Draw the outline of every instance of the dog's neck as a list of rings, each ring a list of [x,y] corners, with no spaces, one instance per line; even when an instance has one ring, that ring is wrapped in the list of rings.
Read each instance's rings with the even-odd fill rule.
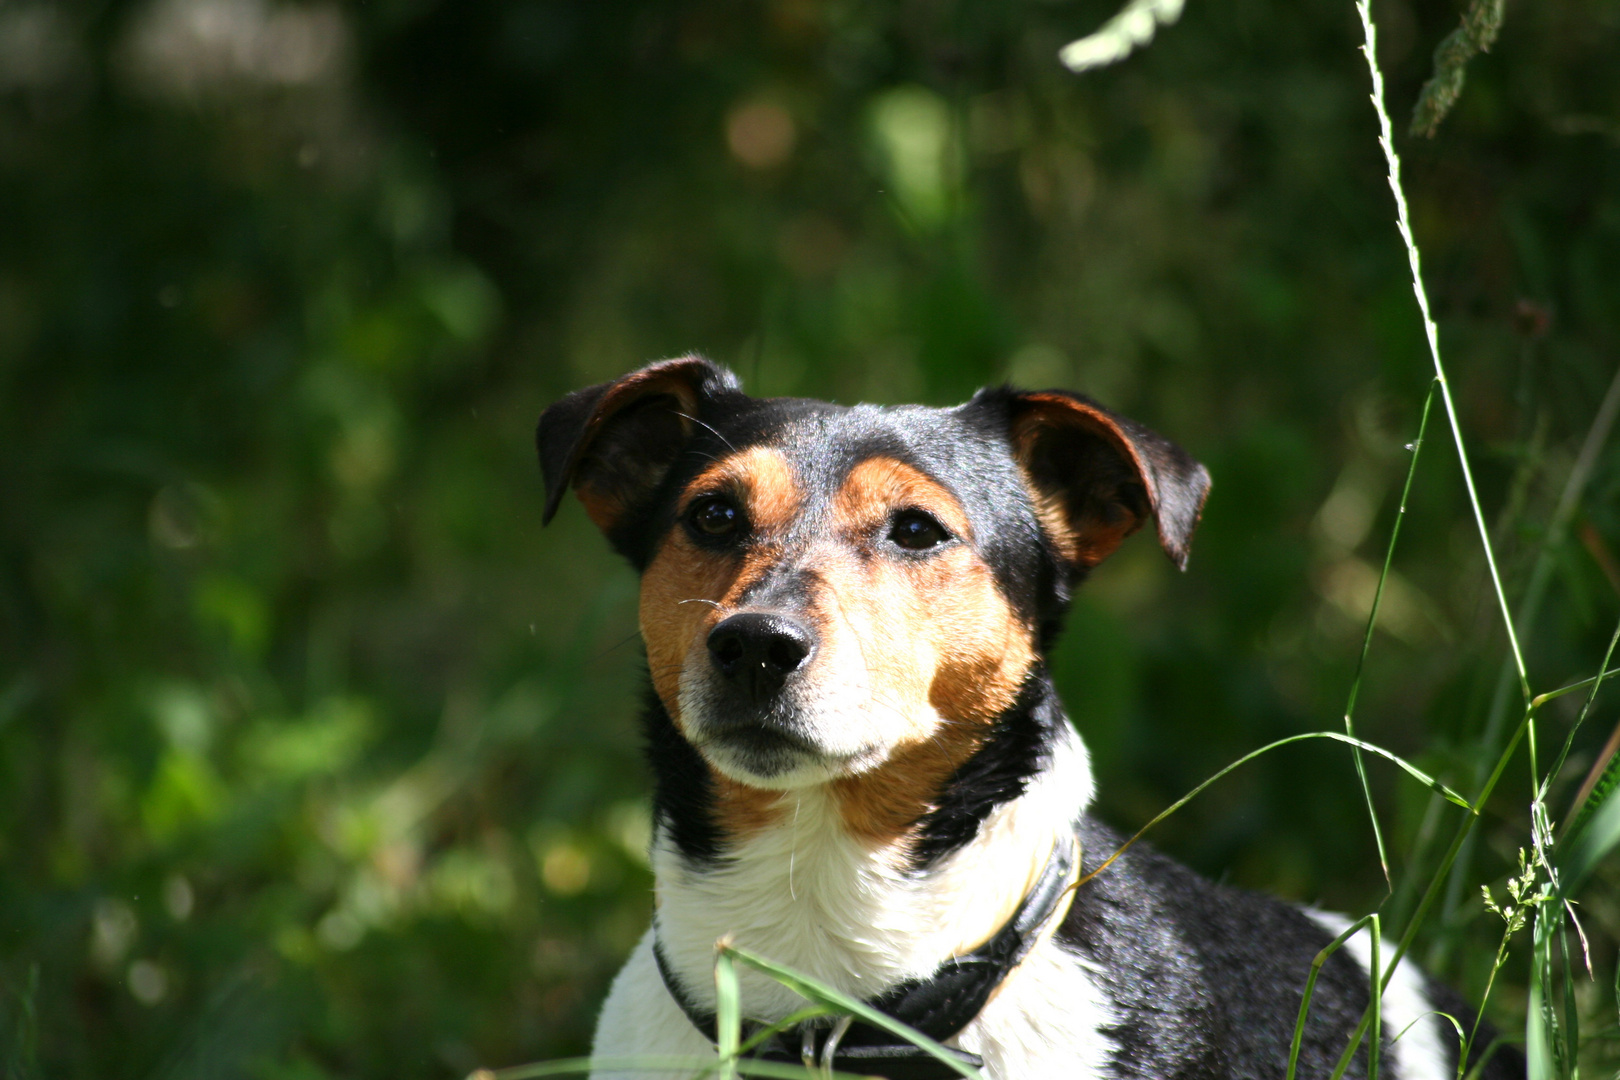
[[[913,843],[875,844],[847,832],[831,792],[820,786],[782,793],[778,822],[731,846],[717,859],[695,859],[678,844],[666,810],[652,846],[658,905],[655,922],[660,949],[689,999],[703,1009],[713,1008],[714,944],[728,934],[738,945],[861,998],[871,998],[906,978],[927,978],[947,958],[968,952],[995,933],[1009,919],[1044,866],[1056,842],[1090,800],[1093,781],[1085,748],[1049,698],[1057,722],[1044,725],[1043,744],[1021,791],[989,808],[969,837],[918,869]],[[745,970],[742,975],[744,1010],[752,1017],[775,1020],[804,1005],[802,998],[767,978]]]

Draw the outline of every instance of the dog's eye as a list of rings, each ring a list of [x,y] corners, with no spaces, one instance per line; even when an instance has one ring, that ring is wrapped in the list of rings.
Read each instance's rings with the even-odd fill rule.
[[[897,516],[889,534],[889,539],[902,548],[914,551],[920,551],[933,548],[951,539],[950,535],[940,523],[926,513],[914,510],[903,512]]]
[[[736,532],[741,524],[741,515],[737,507],[727,499],[719,497],[709,497],[697,501],[689,512],[688,519],[697,531],[707,536],[719,538],[729,536]]]

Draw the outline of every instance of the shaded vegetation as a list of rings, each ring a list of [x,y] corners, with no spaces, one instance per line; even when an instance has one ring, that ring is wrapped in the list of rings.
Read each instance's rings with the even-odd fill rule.
[[[567,390],[694,347],[736,368],[753,392],[948,404],[990,381],[1074,386],[1169,434],[1209,465],[1216,485],[1185,576],[1145,541],[1132,542],[1085,587],[1053,666],[1097,767],[1103,816],[1131,829],[1247,750],[1340,720],[1430,369],[1382,174],[1352,5],[1338,1],[1196,3],[1125,64],[1076,78],[1056,63],[1059,47],[1113,15],[1114,2],[925,3],[424,1],[282,4],[261,0],[0,4],[0,819],[0,1069],[9,1077],[433,1077],[582,1051],[605,984],[649,916],[645,787],[632,719],[640,678],[633,581],[572,507],[544,534],[530,432],[541,407]],[[1565,531],[1547,527],[1620,360],[1620,17],[1611,3],[1519,4],[1434,139],[1402,144],[1409,198],[1472,461],[1515,605],[1550,540],[1541,615],[1520,631],[1538,692],[1592,675],[1620,612],[1620,448],[1600,444]],[[1357,709],[1357,730],[1471,797],[1500,747],[1482,744],[1506,646],[1452,453],[1431,425]],[[1153,840],[1207,873],[1359,915],[1385,891],[1359,786],[1344,748],[1306,744],[1258,759],[1162,824]],[[1477,998],[1503,932],[1477,888],[1503,889],[1529,836],[1530,773],[1519,756],[1418,954]],[[1410,109],[1459,7],[1439,0],[1390,0],[1378,6],[1392,109]],[[1452,826],[1426,790],[1368,759],[1398,884],[1426,876]],[[1611,856],[1580,896],[1597,979],[1577,982],[1588,1033],[1613,1027],[1620,868]],[[1548,800],[1569,804],[1616,729],[1616,696],[1601,693]],[[1530,944],[1519,935],[1492,998],[1503,1026],[1522,1030]],[[1574,693],[1543,709],[1544,763],[1585,703]]]

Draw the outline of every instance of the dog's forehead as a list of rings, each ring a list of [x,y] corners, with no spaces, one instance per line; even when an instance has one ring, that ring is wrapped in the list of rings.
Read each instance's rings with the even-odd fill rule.
[[[917,469],[950,491],[972,518],[1003,508],[1009,496],[1022,491],[1017,470],[1005,441],[973,424],[958,410],[917,405],[883,406],[865,404],[848,406],[804,399],[748,399],[749,405],[715,422],[707,452],[723,454],[758,447],[773,449],[787,463],[807,500],[832,496],[861,462],[876,458],[891,458]]]

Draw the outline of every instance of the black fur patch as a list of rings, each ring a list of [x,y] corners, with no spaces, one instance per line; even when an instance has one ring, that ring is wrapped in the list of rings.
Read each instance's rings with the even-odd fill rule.
[[[722,833],[714,816],[715,792],[708,766],[699,753],[681,734],[656,694],[649,687],[642,715],[647,758],[655,779],[653,804],[655,825],[666,830],[678,851],[689,861],[696,864],[712,864],[723,857]]]
[[[1080,890],[1057,936],[1059,944],[1090,961],[1119,1021],[1107,1032],[1117,1043],[1114,1066],[1119,1077],[1218,1080],[1283,1076],[1305,982],[1313,957],[1333,936],[1299,910],[1274,898],[1214,884],[1139,842]],[[1328,1078],[1369,1002],[1368,977],[1343,950],[1327,960],[1317,984],[1301,1050],[1298,1077]],[[1124,838],[1088,816],[1080,827],[1084,867],[1089,872],[1118,849]],[[1362,1045],[1345,1076],[1366,1076],[1367,1048]]]
[[[997,807],[1024,793],[1029,780],[1045,767],[1049,759],[1055,725],[1067,723],[1047,675],[1041,670],[1030,673],[1015,704],[997,720],[991,736],[984,745],[947,780],[934,810],[923,817],[910,853],[912,870],[924,871],[972,840],[986,817]]]

